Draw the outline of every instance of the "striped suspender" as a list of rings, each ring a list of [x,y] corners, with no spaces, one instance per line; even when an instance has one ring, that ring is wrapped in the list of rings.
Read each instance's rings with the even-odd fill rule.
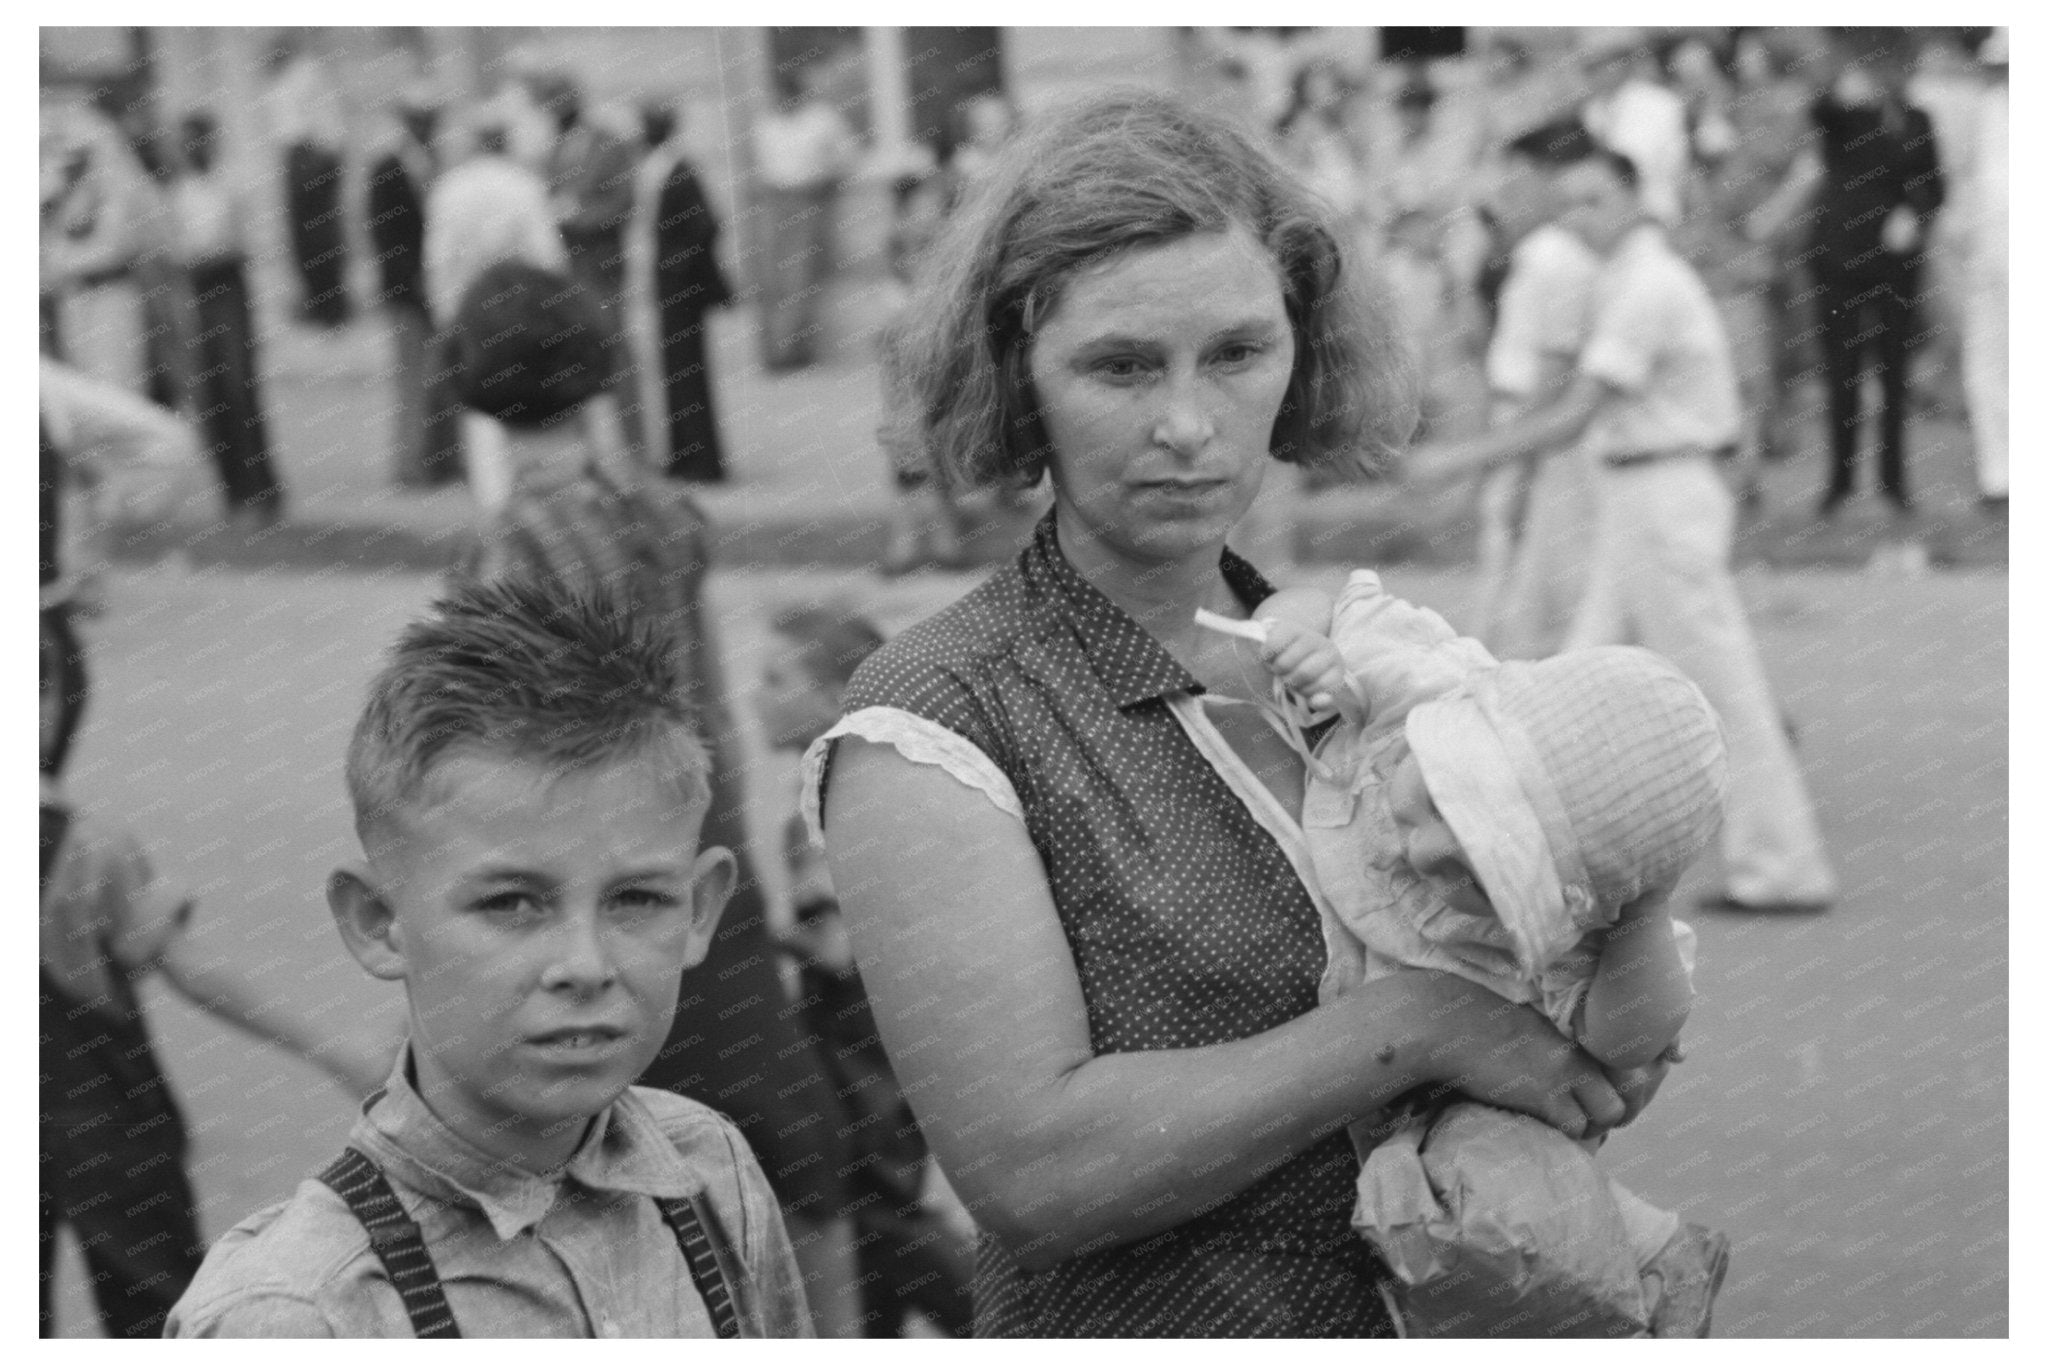
[[[461,1335],[416,1222],[407,1214],[379,1168],[358,1150],[349,1146],[318,1178],[342,1198],[369,1236],[370,1243],[404,1305],[417,1338],[457,1338]],[[742,1336],[738,1312],[727,1282],[724,1263],[729,1251],[715,1214],[700,1195],[686,1198],[659,1198],[655,1201],[676,1239],[718,1338],[733,1339]]]
[[[676,1237],[696,1287],[708,1311],[718,1339],[734,1339],[741,1336],[738,1314],[722,1268],[727,1249],[716,1216],[700,1195],[685,1198],[656,1198],[656,1202]]]
[[[457,1338],[461,1336],[416,1222],[405,1212],[379,1168],[354,1147],[350,1147],[317,1177],[343,1199],[367,1233],[371,1244],[394,1288],[398,1290],[417,1338]]]

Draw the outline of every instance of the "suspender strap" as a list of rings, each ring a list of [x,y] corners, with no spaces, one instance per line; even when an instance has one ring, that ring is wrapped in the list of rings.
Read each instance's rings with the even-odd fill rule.
[[[342,1198],[369,1236],[370,1243],[391,1282],[400,1295],[417,1338],[457,1338],[461,1335],[423,1240],[419,1226],[403,1208],[380,1169],[356,1148],[348,1147],[318,1178]]]
[[[679,1243],[696,1288],[707,1308],[718,1339],[735,1339],[742,1336],[738,1312],[728,1286],[724,1265],[729,1249],[714,1213],[700,1195],[686,1198],[656,1198],[656,1202]]]
[[[357,1149],[349,1146],[318,1178],[342,1198],[369,1236],[370,1243],[404,1305],[417,1338],[457,1338],[461,1335],[417,1224],[405,1211],[380,1169]],[[700,1195],[686,1198],[656,1198],[656,1203],[675,1237],[719,1339],[742,1337],[738,1308],[730,1291],[726,1269],[729,1248],[714,1212]]]

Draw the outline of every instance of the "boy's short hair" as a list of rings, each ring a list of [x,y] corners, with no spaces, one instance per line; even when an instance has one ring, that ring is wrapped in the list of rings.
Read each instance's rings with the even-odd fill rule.
[[[456,394],[466,406],[515,428],[532,429],[552,424],[603,392],[612,379],[611,329],[593,297],[574,279],[523,262],[506,260],[487,268],[461,297],[454,321],[458,362]]]
[[[654,622],[634,619],[602,592],[581,592],[540,578],[515,578],[494,582],[461,581],[402,632],[374,681],[347,750],[346,775],[358,834],[368,851],[371,834],[419,801],[434,767],[457,750],[476,750],[528,760],[561,772],[587,771],[649,754],[668,767],[679,803],[699,809],[709,801],[710,759],[696,733],[683,689],[679,642]]]
[[[860,663],[886,643],[880,631],[854,609],[843,604],[799,605],[784,609],[773,619],[773,630],[798,646],[804,668],[815,681],[843,689]]]

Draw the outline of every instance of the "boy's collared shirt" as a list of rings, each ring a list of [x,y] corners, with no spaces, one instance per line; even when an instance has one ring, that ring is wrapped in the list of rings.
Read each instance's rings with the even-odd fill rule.
[[[420,1230],[460,1330],[471,1337],[712,1337],[713,1325],[655,1197],[705,1196],[731,1247],[739,1281],[730,1285],[746,1336],[813,1335],[790,1244],[771,1190],[735,1125],[704,1106],[665,1092],[632,1088],[601,1113],[564,1169],[538,1177],[491,1157],[448,1128],[431,1112],[407,1079],[408,1049],[382,1092],[370,1098],[348,1141],[378,1165]],[[289,1200],[251,1216],[220,1239],[167,1322],[167,1337],[411,1337],[413,1328],[360,1223],[328,1186],[308,1179]]]

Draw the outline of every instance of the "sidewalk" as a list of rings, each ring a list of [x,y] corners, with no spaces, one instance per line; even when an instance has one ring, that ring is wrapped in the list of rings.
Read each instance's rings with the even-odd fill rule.
[[[382,320],[371,318],[332,338],[295,328],[271,329],[265,361],[273,443],[290,500],[291,520],[270,530],[244,534],[218,526],[216,506],[194,495],[173,530],[137,531],[123,538],[122,557],[148,559],[180,543],[195,564],[353,572],[436,571],[450,562],[470,531],[474,510],[462,486],[422,493],[395,489],[389,479],[392,412]],[[878,562],[884,543],[891,486],[874,435],[880,405],[870,320],[860,316],[866,291],[854,280],[838,287],[827,363],[796,374],[769,376],[754,361],[751,315],[739,310],[713,315],[712,365],[731,481],[698,494],[715,528],[714,553],[722,567],[863,568]],[[1297,503],[1294,553],[1303,562],[1454,565],[1469,561],[1474,533],[1469,487],[1422,494],[1381,485],[1328,490]],[[1808,450],[1765,471],[1765,511],[1743,521],[1737,559],[1780,567],[1862,567],[1893,534],[1874,496],[1857,501],[1825,527],[1811,519],[1824,459],[1816,426]],[[1955,418],[1932,413],[1913,420],[1911,473],[1922,509],[1918,534],[1934,567],[2004,570],[2008,562],[2007,527],[1975,507],[1967,432]],[[976,558],[991,563],[1006,557],[1029,528],[1031,517],[1011,515],[986,525],[969,540]]]

